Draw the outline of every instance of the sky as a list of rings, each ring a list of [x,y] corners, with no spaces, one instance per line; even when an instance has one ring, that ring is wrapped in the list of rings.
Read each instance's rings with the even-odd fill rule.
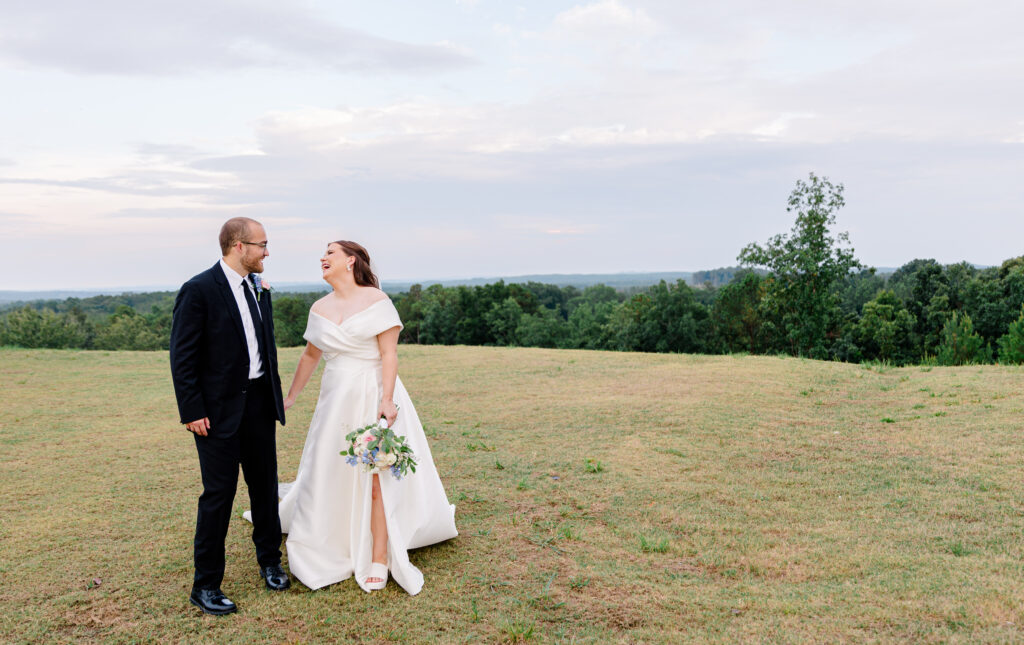
[[[812,172],[845,186],[846,207],[837,213],[837,229],[848,231],[858,259],[869,265],[895,267],[915,258],[995,264],[1024,253],[1024,40],[1019,35],[1024,3],[1009,1],[883,0],[720,0],[714,3],[644,0],[499,2],[495,0],[373,1],[156,0],[0,0],[0,271],[7,289],[79,289],[176,285],[217,261],[217,231],[225,219],[241,214],[263,222],[271,245],[265,276],[272,282],[318,282],[318,260],[328,241],[347,238],[366,245],[383,280],[405,280],[534,274],[698,270],[733,265],[741,248],[792,227],[785,200],[797,181]]]

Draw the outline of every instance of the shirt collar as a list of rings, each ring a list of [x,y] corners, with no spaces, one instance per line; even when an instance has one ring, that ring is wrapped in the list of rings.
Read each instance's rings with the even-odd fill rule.
[[[221,258],[220,265],[229,284],[233,289],[244,284],[248,276],[241,275],[228,265]]]

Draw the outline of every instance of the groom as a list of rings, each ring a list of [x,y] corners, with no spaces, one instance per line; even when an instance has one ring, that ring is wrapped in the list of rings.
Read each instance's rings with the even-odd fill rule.
[[[281,527],[279,518],[275,434],[275,421],[285,422],[275,343],[270,292],[258,280],[268,253],[265,228],[249,218],[232,218],[223,225],[219,238],[223,259],[181,286],[174,306],[170,344],[171,371],[181,422],[194,435],[204,490],[199,499],[194,545],[195,576],[190,601],[205,613],[219,615],[235,612],[238,607],[220,591],[225,567],[225,541],[241,466],[249,491],[254,527],[252,535],[261,575],[269,589],[280,591],[290,587],[290,579],[281,566]]]

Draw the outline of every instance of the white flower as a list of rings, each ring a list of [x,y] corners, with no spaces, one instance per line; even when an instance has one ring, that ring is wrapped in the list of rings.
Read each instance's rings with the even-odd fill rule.
[[[391,466],[395,464],[397,460],[397,456],[393,453],[386,453],[383,457],[382,463],[387,466]]]

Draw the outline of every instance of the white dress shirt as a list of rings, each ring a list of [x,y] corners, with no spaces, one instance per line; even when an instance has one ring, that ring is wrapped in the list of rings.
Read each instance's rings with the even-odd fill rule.
[[[263,374],[263,369],[256,332],[247,301],[243,289],[248,288],[255,298],[252,288],[245,276],[240,275],[221,259],[220,265],[231,288],[241,317],[250,359],[249,379],[260,378]]]

